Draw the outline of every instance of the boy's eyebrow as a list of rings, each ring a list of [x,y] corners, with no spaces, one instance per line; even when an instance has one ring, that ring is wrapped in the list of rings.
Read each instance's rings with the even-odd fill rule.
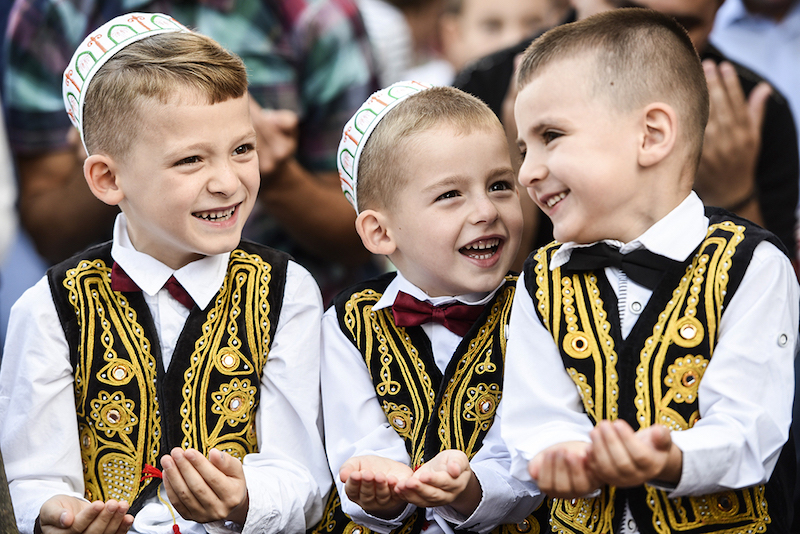
[[[205,151],[211,151],[213,148],[213,143],[202,141],[201,141],[188,145],[176,147],[164,154],[166,159],[171,159],[185,157],[186,152]],[[249,130],[240,135],[233,144],[240,144],[246,142],[251,142],[255,143],[257,136],[255,130]]]
[[[460,185],[461,183],[471,180],[468,176],[456,175],[448,176],[422,188],[421,192],[427,192],[436,189],[447,187]],[[499,176],[508,175],[513,175],[515,170],[510,166],[505,167],[498,167],[492,170],[488,173],[487,177],[491,179]]]
[[[540,119],[535,123],[526,130],[534,135],[539,135],[548,128],[554,127],[557,121],[554,119],[546,117]],[[517,143],[524,143],[521,137],[517,137]]]
[[[430,184],[422,188],[422,191],[425,192],[435,189],[445,187],[454,186],[464,182],[466,179],[466,177],[459,175],[449,175],[449,176]]]

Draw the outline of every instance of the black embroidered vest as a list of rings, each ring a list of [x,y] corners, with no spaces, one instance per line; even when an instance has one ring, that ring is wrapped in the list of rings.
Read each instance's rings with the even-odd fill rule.
[[[146,498],[154,494],[159,481],[141,478],[144,465],[159,466],[158,459],[175,447],[192,447],[205,454],[214,446],[239,458],[257,450],[255,419],[262,369],[266,363],[282,302],[288,255],[253,243],[243,242],[231,254],[223,285],[204,311],[194,306],[180,335],[168,369],[164,369],[155,325],[141,292],[115,292],[110,288],[111,243],[96,246],[48,270],[48,278],[58,314],[70,348],[86,499],[130,501],[132,513],[138,512]]]
[[[719,209],[708,208],[710,225],[705,239],[683,265],[665,273],[627,339],[622,340],[615,293],[603,274],[570,272],[567,267],[550,270],[548,263],[560,244],[552,243],[529,257],[524,268],[526,286],[543,325],[548,328],[560,350],[565,367],[580,392],[585,410],[591,421],[625,419],[635,430],[660,423],[677,432],[690,428],[700,419],[698,389],[718,341],[718,328],[726,306],[738,288],[756,246],[767,239],[783,250],[781,243],[767,231]],[[669,499],[667,493],[648,485],[627,489],[605,486],[597,499],[549,499],[551,531],[587,534],[617,532],[626,500],[641,534],[681,532],[702,533],[740,533],[787,532],[794,477],[794,451],[791,441],[785,448],[768,484],[715,494]]]
[[[492,424],[497,406],[500,402],[508,320],[517,277],[509,276],[459,345],[443,376],[436,365],[429,339],[421,327],[396,327],[390,308],[371,310],[395,275],[388,274],[355,287],[339,295],[334,302],[341,329],[363,356],[389,424],[403,438],[414,469],[445,449],[460,449],[471,459],[479,449],[485,436]],[[312,532],[319,533],[365,534],[372,531],[353,522],[342,512],[338,494],[333,490],[321,522]],[[424,510],[417,510],[394,532],[398,534],[420,533],[425,520]],[[504,525],[495,530],[502,533],[539,532],[538,524],[532,516],[518,525]]]

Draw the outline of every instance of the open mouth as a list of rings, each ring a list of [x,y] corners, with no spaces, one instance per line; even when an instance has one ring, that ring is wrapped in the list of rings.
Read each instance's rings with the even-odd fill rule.
[[[545,203],[548,208],[552,208],[553,207],[562,200],[568,195],[569,191],[565,191],[548,198]]]
[[[233,215],[237,209],[238,205],[222,210],[196,212],[192,214],[193,216],[207,221],[214,222],[221,222],[230,219]]]
[[[492,238],[490,239],[484,239],[473,242],[459,249],[460,253],[477,260],[482,260],[490,258],[497,253],[502,242],[501,238]]]

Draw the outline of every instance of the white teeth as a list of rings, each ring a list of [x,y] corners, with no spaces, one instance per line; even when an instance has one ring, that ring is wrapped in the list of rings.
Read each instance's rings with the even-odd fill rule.
[[[200,213],[195,213],[194,216],[208,221],[218,221],[226,219],[232,216],[236,208],[233,207],[223,211],[206,212]]]
[[[567,192],[563,192],[550,198],[546,203],[548,207],[552,207],[561,200],[567,196]]]
[[[492,238],[494,239],[481,240],[463,247],[468,250],[481,250],[489,248],[497,247],[500,242],[500,238]]]

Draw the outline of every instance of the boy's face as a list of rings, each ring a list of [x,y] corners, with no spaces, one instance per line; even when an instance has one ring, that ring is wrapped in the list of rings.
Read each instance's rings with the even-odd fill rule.
[[[255,149],[256,135],[250,122],[248,95],[211,105],[204,102],[197,96],[183,93],[172,97],[167,104],[152,99],[144,104],[138,134],[126,156],[117,160],[117,183],[124,196],[120,206],[128,221],[128,231],[135,248],[176,269],[204,256],[227,252],[234,249],[240,241],[242,228],[253,207],[260,183],[260,177]]]
[[[446,16],[443,22],[443,47],[447,58],[460,70],[468,63],[491,53],[516,44],[542,30],[548,29],[559,23],[567,10],[554,7],[556,3],[552,0],[464,0],[459,14],[452,16]]]
[[[452,296],[494,290],[501,282],[517,253],[521,238],[522,216],[506,141],[502,130],[479,128],[468,134],[460,133],[451,127],[439,127],[416,135],[403,145],[406,181],[399,189],[391,208],[386,211],[388,231],[397,249],[389,256],[404,276],[431,296]]]
[[[554,61],[545,67],[519,92],[515,106],[520,148],[524,156],[518,179],[535,202],[553,222],[555,239],[562,242],[589,243],[603,239],[615,239],[625,242],[635,239],[652,224],[649,193],[638,172],[638,147],[642,139],[637,113],[615,110],[604,97],[592,96],[590,77],[585,73],[594,71],[592,56]]]

